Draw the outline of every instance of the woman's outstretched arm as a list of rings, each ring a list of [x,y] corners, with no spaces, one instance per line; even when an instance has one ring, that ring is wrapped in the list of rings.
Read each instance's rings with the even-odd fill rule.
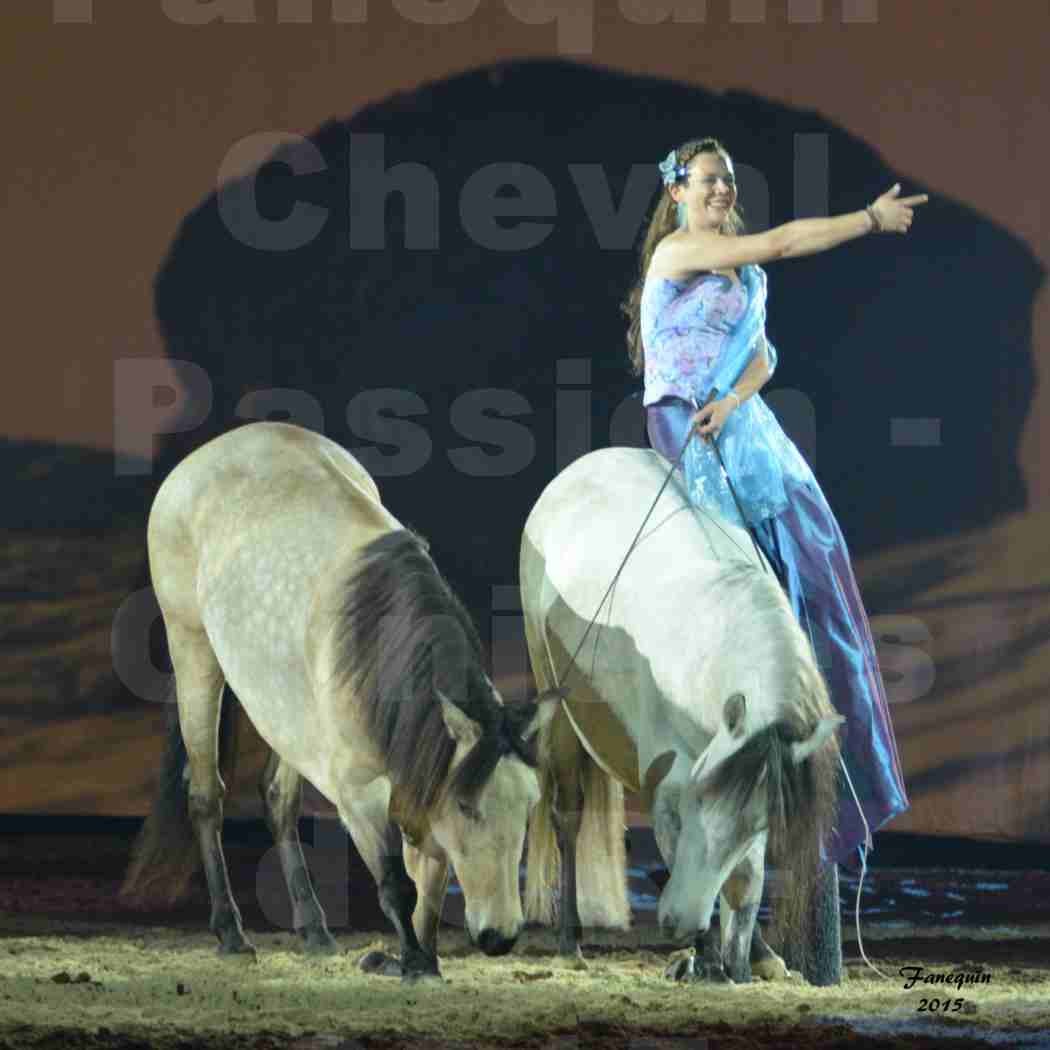
[[[928,195],[920,194],[905,198],[899,197],[900,185],[896,184],[866,209],[832,217],[794,220],[760,234],[728,237],[709,231],[683,231],[664,238],[654,253],[653,264],[660,275],[673,278],[700,271],[720,270],[819,253],[874,231],[905,233],[912,223],[914,207],[928,201]]]

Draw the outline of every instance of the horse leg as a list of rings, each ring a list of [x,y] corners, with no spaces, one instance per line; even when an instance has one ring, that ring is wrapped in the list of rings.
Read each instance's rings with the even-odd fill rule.
[[[777,980],[789,978],[791,973],[783,959],[771,949],[764,939],[759,925],[757,921],[753,924],[750,949],[750,961],[752,974],[764,980]]]
[[[694,955],[684,956],[674,961],[665,969],[664,976],[669,979],[677,981],[707,981],[713,983],[734,983],[725,970],[723,962],[720,932],[712,926],[705,931],[698,933],[694,943]]]
[[[677,980],[691,980],[718,983],[748,983],[752,980],[751,949],[764,882],[764,856],[766,843],[764,836],[733,870],[720,891],[719,932],[711,926],[697,935],[693,956],[679,959],[666,969],[665,976]]]
[[[806,945],[784,944],[784,952],[787,965],[802,972],[808,983],[819,986],[828,986],[842,983],[842,952],[838,868],[834,862],[830,861],[822,864],[816,880],[814,898],[806,923],[808,934]]]
[[[412,982],[425,977],[440,977],[437,956],[428,952],[419,943],[411,919],[417,902],[416,887],[407,872],[402,855],[400,830],[394,825],[390,825],[385,848],[380,861],[379,898],[381,909],[394,926],[399,938],[399,945],[402,981]]]
[[[449,866],[446,859],[439,860],[428,856],[405,843],[404,852],[406,867],[416,887],[418,897],[413,917],[413,926],[423,951],[437,958],[437,940],[443,907],[449,881]]]
[[[687,960],[680,960],[669,969],[667,975],[679,979],[703,980],[718,983],[748,983],[752,980],[750,949],[764,882],[763,856],[766,845],[764,839],[733,871],[720,892],[719,933],[712,926],[697,936],[694,956]]]
[[[555,811],[554,818],[558,844],[561,855],[559,927],[559,954],[564,957],[578,958],[582,956],[580,945],[582,938],[582,927],[578,910],[576,875],[576,846],[580,825],[579,810],[567,810],[562,812]],[[577,807],[580,800],[577,795]]]
[[[338,951],[338,945],[328,929],[323,910],[316,896],[302,850],[298,829],[298,820],[301,808],[302,782],[300,774],[272,751],[261,778],[260,787],[267,822],[276,844],[280,863],[293,908],[293,928],[300,934],[307,954],[331,954]]]
[[[751,949],[764,882],[764,863],[765,838],[738,864],[724,884],[720,893],[720,919],[723,961],[728,976],[736,983],[748,983],[752,980]]]
[[[581,949],[582,929],[578,908],[577,885],[577,856],[576,851],[584,802],[579,775],[582,748],[567,718],[560,711],[551,726],[550,741],[550,754],[556,787],[552,817],[560,858],[559,956],[582,959]]]
[[[218,768],[218,727],[223,694],[224,676],[203,630],[193,631],[171,623],[167,628],[169,649],[175,676],[180,727],[187,754],[188,786],[188,811],[199,844],[211,902],[210,930],[218,937],[220,954],[255,954],[255,949],[245,937],[240,913],[232,896],[221,841],[224,786]]]
[[[356,792],[348,804],[340,807],[340,812],[358,850],[376,882],[381,909],[393,925],[398,936],[400,959],[393,959],[380,952],[369,953],[360,961],[361,968],[368,972],[401,977],[403,981],[411,982],[428,977],[440,977],[437,957],[423,948],[417,938],[412,919],[417,900],[416,888],[405,867],[400,829],[388,820],[389,792],[383,781],[376,781],[366,789]]]
[[[764,842],[734,870],[720,894],[720,920],[724,963],[729,976],[738,983],[745,983],[757,977],[767,980],[783,979],[790,975],[785,963],[764,941],[757,919],[765,880],[764,856],[766,847]]]

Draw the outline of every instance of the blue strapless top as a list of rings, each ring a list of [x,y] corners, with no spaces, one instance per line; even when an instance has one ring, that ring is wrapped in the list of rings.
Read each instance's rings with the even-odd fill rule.
[[[640,322],[645,358],[645,405],[652,405],[668,395],[702,405],[714,389],[721,396],[728,385],[725,359],[739,350],[742,341],[764,338],[764,299],[751,302],[751,296],[764,296],[764,277],[756,266],[743,269],[741,282],[707,272],[683,283],[660,277],[648,277],[643,287]],[[731,494],[712,444],[697,437],[688,444],[682,462],[692,503],[718,510],[725,519],[741,525],[756,524],[782,512],[788,506],[790,489],[815,482],[811,469],[758,393],[754,393],[730,414],[717,442],[741,507]],[[766,340],[764,347],[771,369],[776,365],[776,351]],[[762,306],[750,328],[744,316]]]
[[[663,277],[647,277],[641,297],[640,325],[645,365],[645,390],[643,404],[650,405],[669,395],[702,403],[706,398],[711,382],[713,367],[730,334],[745,312],[749,300],[745,284],[720,275],[705,273],[682,283]]]

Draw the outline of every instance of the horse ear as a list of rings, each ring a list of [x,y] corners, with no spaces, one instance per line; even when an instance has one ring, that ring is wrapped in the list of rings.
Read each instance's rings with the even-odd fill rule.
[[[746,722],[747,704],[745,694],[737,692],[731,695],[723,704],[723,718],[726,734],[722,734],[721,729],[698,757],[691,768],[690,778],[701,791],[709,783],[712,778],[739,749],[739,742],[743,740],[747,732]]]
[[[823,747],[845,721],[841,715],[832,715],[821,719],[809,737],[805,740],[791,744],[791,754],[794,764],[800,764]]]
[[[557,712],[560,701],[566,697],[567,693],[564,687],[547,689],[535,698],[536,712],[521,733],[521,739],[526,742],[534,735],[547,726]]]
[[[738,692],[733,694],[726,700],[723,710],[723,717],[727,728],[732,736],[738,738],[744,735],[745,731],[746,701],[744,694]]]
[[[656,790],[668,774],[674,763],[676,755],[674,751],[669,750],[656,757],[646,771],[641,792],[646,810],[651,811]]]
[[[480,724],[468,716],[458,707],[439,692],[443,719],[452,738],[459,743],[472,746],[480,739],[482,732]]]

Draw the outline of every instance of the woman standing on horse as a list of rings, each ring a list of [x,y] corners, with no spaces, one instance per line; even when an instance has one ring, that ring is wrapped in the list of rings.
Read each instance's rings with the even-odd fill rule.
[[[845,764],[871,830],[880,827],[908,806],[875,648],[841,531],[811,470],[758,393],[776,368],[777,352],[765,335],[766,276],[760,263],[814,254],[875,232],[906,233],[915,209],[927,196],[900,197],[898,184],[863,210],[834,217],[798,219],[756,235],[743,235],[732,158],[717,140],[708,138],[682,144],[660,164],[664,187],[642,247],[640,280],[624,306],[630,321],[628,341],[634,369],[644,376],[648,434],[653,447],[684,470],[690,501],[752,531],[783,582],[798,619],[810,637],[836,709],[846,718],[842,743]],[[840,807],[836,839],[826,847],[831,858],[845,861],[865,839],[864,825],[852,799]]]

